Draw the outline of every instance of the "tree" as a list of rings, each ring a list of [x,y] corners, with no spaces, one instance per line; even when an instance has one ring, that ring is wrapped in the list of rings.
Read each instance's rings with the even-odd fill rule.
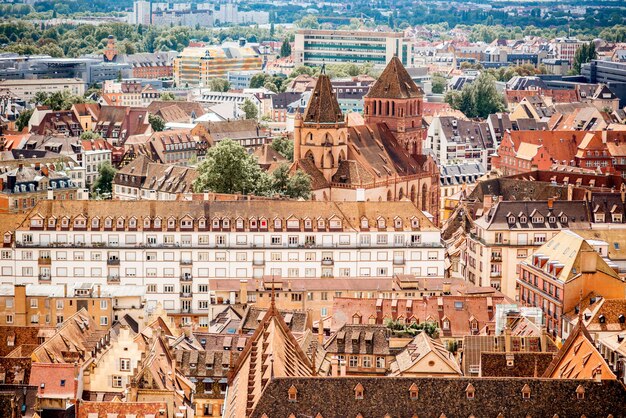
[[[230,88],[230,84],[227,79],[219,78],[212,78],[209,82],[208,86],[211,91],[222,92],[227,92]]]
[[[98,176],[92,187],[93,192],[99,195],[112,194],[112,183],[115,176],[117,170],[112,166],[110,162],[106,161],[98,167]]]
[[[51,93],[41,92],[37,92],[31,101],[36,104],[39,105],[49,106],[53,111],[69,110],[73,104],[86,102],[85,98],[81,96],[71,94],[71,92],[67,89],[62,91],[58,91]]]
[[[576,52],[574,58],[572,72],[575,74],[580,74],[581,70],[582,64],[590,62],[592,60],[597,59],[597,53],[594,42],[589,42],[588,44],[584,44],[579,47]]]
[[[175,99],[175,97],[173,93],[169,92],[165,92],[160,95],[160,100],[163,101],[174,101]]]
[[[247,97],[241,107],[241,109],[245,114],[245,119],[257,119],[258,113],[258,109],[256,105],[248,98]]]
[[[304,29],[319,29],[320,25],[316,16],[311,15],[307,15],[300,20],[296,22],[295,21],[295,25],[299,28]]]
[[[16,127],[18,131],[21,131],[28,126],[28,123],[34,111],[34,109],[29,109],[20,113],[16,121]]]
[[[485,118],[490,114],[503,111],[505,107],[502,95],[497,91],[494,77],[487,72],[483,72],[471,83],[465,85],[461,91],[449,91],[444,97],[445,101],[453,108],[459,110],[468,117],[473,118],[478,117]]]
[[[97,139],[101,138],[101,135],[90,130],[86,130],[88,131],[84,131],[80,136],[80,139],[84,140],[88,140]]]
[[[259,73],[254,75],[251,79],[249,87],[252,88],[260,88],[264,86],[270,77],[268,74],[263,73]]]
[[[447,83],[445,78],[439,74],[434,74],[432,80],[432,93],[437,94],[443,94],[445,90]]]
[[[244,147],[229,139],[225,139],[209,149],[205,159],[198,167],[198,176],[192,185],[195,192],[201,192],[208,191],[232,194],[236,193],[247,194],[265,194],[267,182],[263,177],[267,175],[260,169],[255,157],[247,153]]]
[[[163,131],[165,128],[165,122],[161,117],[151,114],[149,114],[148,119],[153,131],[158,132]]]
[[[294,157],[294,142],[286,137],[280,137],[273,140],[270,145],[274,150],[290,161],[293,161]]]
[[[281,57],[287,57],[291,56],[292,50],[291,46],[288,40],[286,38],[281,45],[280,54]]]
[[[300,170],[297,170],[295,174],[291,176],[289,174],[290,168],[289,164],[281,164],[281,165],[272,172],[271,177],[271,190],[272,194],[277,194],[284,197],[308,199],[310,198],[311,190],[311,177],[307,174]]]

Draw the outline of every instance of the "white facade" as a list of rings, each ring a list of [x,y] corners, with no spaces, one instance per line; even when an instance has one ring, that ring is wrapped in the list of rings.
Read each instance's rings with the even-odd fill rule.
[[[131,16],[130,23],[135,24],[150,25],[152,22],[152,10],[151,1],[146,1],[141,0],[133,2],[133,11]]]
[[[409,202],[374,202],[378,207],[391,214],[398,208],[404,213],[383,228],[373,227],[376,221],[369,221],[373,228],[354,225],[336,204],[328,202],[283,202],[279,201],[237,202],[87,202],[64,202],[54,201],[41,204],[33,210],[25,223],[31,226],[18,228],[15,236],[16,248],[3,251],[2,282],[22,284],[36,283],[69,284],[84,281],[96,284],[146,285],[146,303],[149,310],[160,302],[166,310],[177,312],[208,312],[210,281],[222,279],[260,279],[266,276],[302,278],[337,277],[391,277],[395,274],[413,274],[419,277],[444,277],[444,252],[439,231]],[[334,213],[328,217],[297,217],[299,210],[286,219],[272,218],[282,205],[308,209],[300,212]],[[189,208],[209,211],[211,206],[233,208],[224,218],[192,218]],[[259,215],[245,219],[235,215],[250,206],[267,208],[268,219]],[[145,217],[140,213],[154,213],[155,206],[168,208],[169,216]],[[44,209],[62,207],[64,214]],[[80,213],[102,213],[98,217],[85,216]],[[406,208],[412,208],[414,215],[408,216]],[[114,214],[126,212],[124,219]],[[295,221],[300,226],[291,228]]]
[[[86,171],[86,185],[92,185],[98,177],[98,171],[100,166],[106,162],[111,163],[111,159],[112,151],[107,149],[108,150],[97,150],[83,151],[83,165]]]

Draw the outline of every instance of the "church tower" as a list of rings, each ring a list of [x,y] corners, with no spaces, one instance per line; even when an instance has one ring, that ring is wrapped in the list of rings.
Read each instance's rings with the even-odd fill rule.
[[[378,79],[372,86],[364,99],[364,119],[366,124],[372,124],[385,123],[392,132],[400,144],[413,156],[418,156],[422,154],[423,129],[422,125],[423,93],[422,89],[416,85],[397,56],[394,56],[388,64]]]
[[[333,90],[330,79],[322,69],[305,111],[304,115],[297,114],[294,124],[294,160],[309,160],[322,172],[327,181],[331,181],[332,177],[337,171],[340,163],[347,158],[347,127],[340,107]]]

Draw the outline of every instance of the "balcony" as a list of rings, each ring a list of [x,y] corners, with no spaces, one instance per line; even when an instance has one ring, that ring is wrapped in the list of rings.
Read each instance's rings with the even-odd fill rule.
[[[192,298],[192,293],[190,292],[180,292],[180,297],[185,298]]]
[[[490,277],[494,278],[498,278],[502,277],[502,272],[500,271],[494,271],[490,272]]]
[[[325,258],[321,260],[321,264],[327,266],[335,265],[334,264],[334,260],[330,258]]]
[[[404,265],[405,263],[405,258],[403,257],[394,257],[393,262],[394,265]]]
[[[192,274],[188,274],[188,273],[180,276],[180,281],[187,282],[188,282],[192,281],[193,277]]]
[[[502,255],[500,254],[492,254],[491,257],[491,262],[502,262]]]
[[[107,265],[114,266],[119,266],[120,264],[120,259],[118,258],[111,258],[107,259]]]
[[[189,259],[183,260],[182,258],[180,261],[180,265],[192,265],[193,261]]]
[[[107,284],[119,284],[120,282],[120,276],[118,275],[107,275]]]
[[[261,266],[265,265],[265,260],[261,259],[254,259],[252,263],[254,267],[255,266]]]
[[[39,274],[38,277],[39,281],[42,282],[46,282],[46,283],[51,281],[51,277],[50,274]]]
[[[39,257],[38,260],[38,264],[41,265],[51,265],[51,258],[49,257]]]

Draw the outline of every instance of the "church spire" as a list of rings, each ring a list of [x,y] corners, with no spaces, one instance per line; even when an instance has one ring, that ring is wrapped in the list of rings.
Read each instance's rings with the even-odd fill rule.
[[[329,124],[339,124],[344,122],[344,118],[340,107],[336,97],[329,77],[325,73],[325,67],[319,76],[314,89],[310,97],[309,102],[304,115],[304,123]]]

